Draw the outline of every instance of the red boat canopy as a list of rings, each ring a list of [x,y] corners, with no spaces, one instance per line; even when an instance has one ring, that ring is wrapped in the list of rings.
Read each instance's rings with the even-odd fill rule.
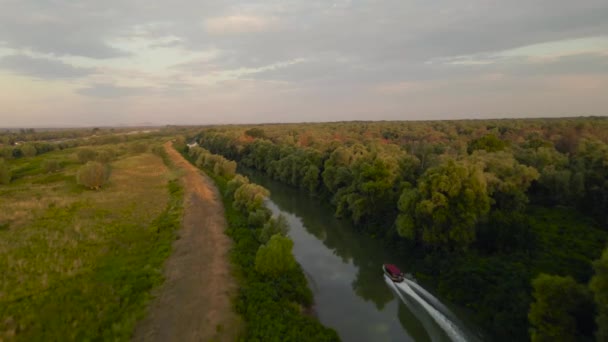
[[[394,275],[400,275],[401,273],[400,269],[395,265],[393,264],[385,264],[385,267],[388,272]]]

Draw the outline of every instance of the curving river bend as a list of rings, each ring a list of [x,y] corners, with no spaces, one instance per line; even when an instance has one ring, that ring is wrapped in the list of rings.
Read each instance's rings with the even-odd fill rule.
[[[343,341],[442,341],[459,340],[447,331],[446,326],[459,332],[463,340],[477,340],[469,324],[450,312],[438,313],[434,317],[426,310],[427,304],[419,302],[413,297],[426,298],[433,303],[432,295],[414,291],[406,285],[394,286],[384,280],[381,269],[382,263],[394,263],[407,273],[408,265],[399,262],[398,258],[384,248],[383,243],[355,230],[347,221],[336,219],[330,206],[298,190],[279,183],[260,173],[250,170],[242,170],[252,181],[269,189],[271,194],[267,205],[274,215],[281,214],[286,217],[290,226],[289,236],[294,240],[294,255],[303,268],[313,292],[315,302],[314,311],[321,323],[335,329]],[[442,307],[447,310],[441,303],[435,303]]]

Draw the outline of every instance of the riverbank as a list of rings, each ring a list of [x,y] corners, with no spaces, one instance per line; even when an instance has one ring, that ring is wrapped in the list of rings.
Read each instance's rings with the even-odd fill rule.
[[[239,287],[239,292],[235,305],[237,312],[242,315],[245,322],[245,331],[241,337],[245,340],[277,341],[292,340],[300,340],[304,337],[312,341],[339,341],[338,335],[334,331],[321,325],[315,318],[308,315],[305,310],[312,304],[312,293],[308,287],[306,279],[299,265],[292,269],[274,276],[264,275],[256,269],[256,257],[260,248],[264,246],[260,241],[259,236],[265,222],[252,224],[251,215],[235,207],[234,189],[229,193],[229,177],[219,174],[219,169],[208,164],[204,168],[215,183],[222,195],[228,227],[226,232],[232,239],[234,243],[230,255]],[[199,156],[193,154],[190,161]],[[221,163],[221,159],[215,162]]]

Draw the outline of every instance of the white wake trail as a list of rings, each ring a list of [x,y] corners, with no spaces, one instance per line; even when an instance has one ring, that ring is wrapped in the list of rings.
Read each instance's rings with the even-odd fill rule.
[[[404,280],[408,285],[428,302],[445,315],[453,319],[454,315],[449,308],[448,308],[438,299],[421,286],[415,282],[409,279],[405,278]]]
[[[456,326],[444,315],[423,299],[406,283],[394,283],[396,289],[401,289],[410,297],[420,304],[447,334],[453,341],[460,342],[466,342],[467,340]]]
[[[431,319],[426,313],[422,307],[416,305],[406,298],[403,295],[396,286],[394,282],[385,276],[385,280],[387,284],[391,287],[406,306],[422,324],[425,330],[433,342],[438,342],[443,340],[438,331],[436,326]]]

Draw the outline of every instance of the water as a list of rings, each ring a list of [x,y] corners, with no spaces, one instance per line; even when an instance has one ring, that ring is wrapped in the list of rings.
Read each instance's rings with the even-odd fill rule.
[[[245,170],[245,174],[254,182],[267,188],[272,192],[267,205],[274,214],[281,214],[285,216],[290,226],[289,236],[294,240],[294,255],[303,268],[313,292],[315,301],[314,311],[322,323],[335,329],[344,341],[441,341],[460,340],[458,335],[470,341],[468,331],[461,323],[462,319],[452,320],[455,315],[437,298],[417,284],[413,285],[409,280],[399,284],[385,281],[381,268],[382,263],[395,263],[403,270],[408,271],[408,265],[384,248],[383,243],[355,230],[347,221],[334,219],[332,208],[327,203],[323,203],[298,190],[279,183],[260,173]]]

